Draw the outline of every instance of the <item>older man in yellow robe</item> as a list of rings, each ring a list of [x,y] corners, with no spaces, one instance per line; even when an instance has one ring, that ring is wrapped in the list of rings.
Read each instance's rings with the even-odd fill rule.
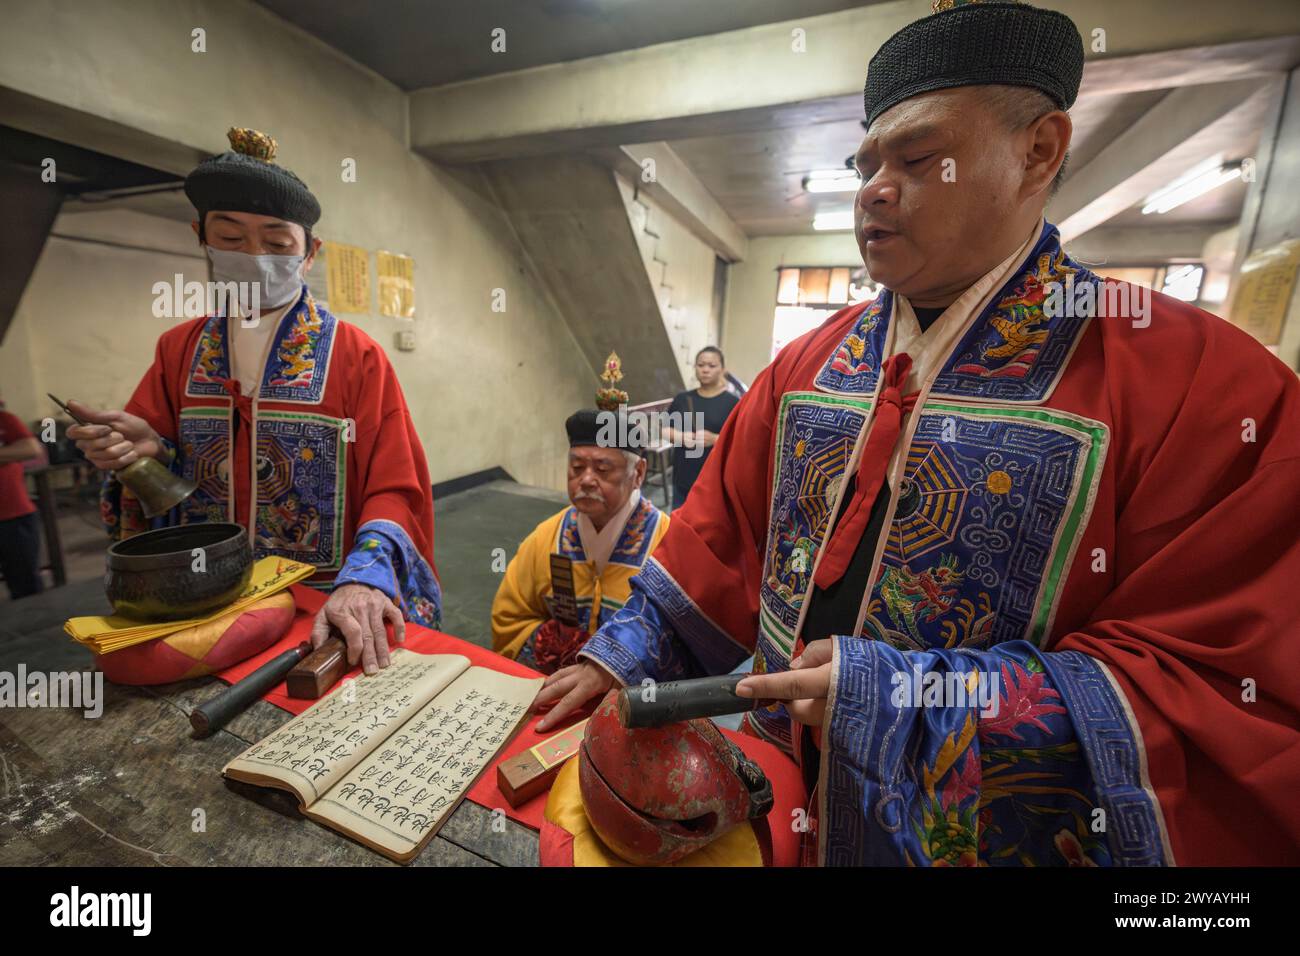
[[[588,409],[575,413],[565,422],[570,444],[567,484],[571,505],[539,524],[519,546],[494,599],[492,614],[494,650],[548,673],[576,662],[576,655],[592,632],[623,606],[630,593],[630,583],[665,533],[670,519],[639,492],[647,469],[636,432],[617,411]],[[552,559],[556,555],[566,577],[572,576],[572,591],[552,580]]]

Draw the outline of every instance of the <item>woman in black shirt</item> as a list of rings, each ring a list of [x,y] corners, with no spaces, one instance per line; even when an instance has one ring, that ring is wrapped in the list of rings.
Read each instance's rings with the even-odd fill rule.
[[[740,400],[727,388],[723,355],[718,348],[710,346],[701,350],[696,357],[695,370],[699,388],[677,394],[670,407],[671,420],[682,424],[684,429],[664,428],[663,435],[675,445],[673,457],[673,509],[680,507],[697,477],[728,416]]]

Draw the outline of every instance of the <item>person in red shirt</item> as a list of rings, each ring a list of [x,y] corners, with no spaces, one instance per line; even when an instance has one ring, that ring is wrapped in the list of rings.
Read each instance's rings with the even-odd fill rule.
[[[22,462],[41,456],[41,445],[19,418],[6,410],[0,400],[0,567],[12,598],[16,599],[41,592],[42,588],[39,567],[40,528],[35,506],[27,493]]]

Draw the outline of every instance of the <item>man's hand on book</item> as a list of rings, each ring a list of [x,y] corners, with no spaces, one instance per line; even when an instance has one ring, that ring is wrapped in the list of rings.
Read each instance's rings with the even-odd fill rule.
[[[383,591],[363,584],[344,584],[336,588],[316,616],[311,636],[312,648],[319,647],[328,637],[331,623],[342,633],[346,644],[348,666],[355,666],[359,659],[365,674],[372,674],[389,665],[391,659],[385,622],[392,622],[395,642],[404,643],[405,627],[401,612]]]
[[[553,704],[549,712],[537,725],[536,730],[542,732],[560,725],[564,718],[592,699],[604,696],[615,683],[615,678],[601,667],[587,660],[578,664],[561,669],[548,677],[536,699],[534,708],[540,710]]]

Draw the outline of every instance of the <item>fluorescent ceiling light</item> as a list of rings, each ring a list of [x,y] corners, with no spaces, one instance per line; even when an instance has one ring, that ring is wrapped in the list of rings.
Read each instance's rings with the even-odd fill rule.
[[[1192,302],[1196,300],[1199,294],[1204,273],[1204,267],[1194,264],[1174,265],[1167,268],[1162,290],[1163,293],[1183,301]]]
[[[1151,194],[1142,208],[1142,215],[1154,213],[1163,214],[1211,191],[1216,188],[1241,176],[1241,163],[1221,163],[1214,160],[1213,164],[1202,164],[1169,185]]]
[[[811,193],[852,192],[857,190],[860,185],[860,178],[855,170],[842,168],[834,169],[813,170],[802,179],[802,186],[805,191]]]
[[[813,228],[817,231],[843,231],[852,230],[854,225],[852,209],[819,212],[815,214]]]

